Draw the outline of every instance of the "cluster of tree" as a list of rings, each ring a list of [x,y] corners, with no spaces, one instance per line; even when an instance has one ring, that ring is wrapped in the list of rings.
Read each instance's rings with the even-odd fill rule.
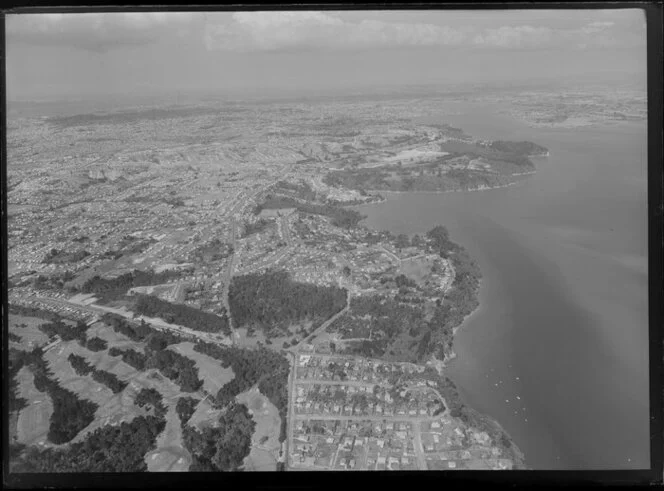
[[[37,390],[48,393],[53,403],[53,412],[50,419],[49,431],[47,436],[50,441],[56,444],[66,443],[72,440],[79,432],[93,421],[98,405],[91,401],[79,398],[75,393],[61,387],[51,372],[44,358],[41,348],[36,348],[30,352],[21,352],[21,357],[24,363],[30,368],[34,375],[34,385]]]
[[[143,408],[147,406],[147,409],[152,409],[157,417],[161,419],[167,414],[167,408],[164,406],[162,394],[157,390],[153,388],[142,388],[135,398],[134,403],[139,407]]]
[[[220,112],[218,108],[207,106],[199,106],[197,107],[178,107],[156,108],[145,108],[125,110],[116,112],[79,114],[68,116],[53,116],[46,119],[47,123],[56,127],[65,128],[76,126],[87,126],[95,124],[116,124],[125,125],[128,123],[147,121],[151,122],[162,119],[184,118],[189,117],[207,115],[219,115]],[[224,114],[230,113],[240,113],[248,110],[242,106],[237,108],[232,108],[224,109]],[[227,117],[234,117],[229,114]]]
[[[22,342],[22,338],[14,332],[10,331],[9,333],[8,331],[8,339],[11,341],[13,341],[18,343]]]
[[[251,437],[255,428],[255,422],[244,405],[233,402],[220,417],[218,427],[207,427],[200,431],[193,427],[187,425],[183,430],[183,442],[186,448],[192,456],[193,460],[189,470],[193,472],[238,471],[241,467],[244,460],[251,451]]]
[[[225,312],[220,315],[210,313],[182,304],[174,304],[160,299],[156,297],[145,295],[137,295],[134,307],[136,313],[150,317],[158,317],[167,322],[181,325],[197,331],[218,333],[216,332],[221,332],[227,335],[231,334],[230,328],[228,324],[228,319]]]
[[[155,368],[166,377],[179,385],[182,391],[187,392],[194,392],[198,390],[202,387],[203,383],[198,377],[199,373],[194,361],[174,351],[168,350],[164,348],[157,350],[146,347],[146,354],[144,354],[132,349],[121,350],[116,347],[109,349],[109,356],[121,356],[123,361],[137,370],[142,371],[149,369]]]
[[[90,374],[92,374],[92,378],[97,382],[107,386],[114,394],[120,393],[127,387],[128,383],[120,380],[112,373],[102,370],[98,370],[87,362],[84,357],[71,353],[68,358],[70,363],[77,374],[83,376]]]
[[[481,273],[477,265],[463,249],[451,256],[456,273],[452,287],[441,306],[437,307],[433,317],[429,324],[433,333],[432,340],[428,354],[437,350],[437,355],[440,359],[451,350],[453,339],[453,329],[462,323],[465,317],[474,311],[479,306],[478,293]]]
[[[57,335],[64,341],[68,341],[77,340],[81,345],[85,345],[87,339],[86,332],[89,326],[83,321],[78,321],[75,327],[65,323],[62,319],[59,318],[51,322],[39,325],[39,329],[52,339]]]
[[[195,351],[205,354],[221,361],[224,367],[231,367],[234,373],[234,378],[220,389],[216,396],[216,403],[222,406],[226,405],[234,400],[236,396],[256,385],[263,394],[277,407],[282,421],[280,441],[285,441],[286,431],[288,396],[287,389],[290,366],[287,359],[281,354],[262,347],[258,350],[242,349],[231,347],[222,347],[215,344],[199,342],[194,347]]]
[[[18,386],[17,377],[18,373],[24,365],[24,360],[20,355],[20,351],[10,347],[8,361],[9,359],[9,367],[8,374],[9,382],[8,407],[9,413],[17,413],[22,409],[27,406],[28,401],[18,395]]]
[[[547,148],[527,141],[516,142],[506,141],[493,141],[489,147],[500,152],[501,152],[518,156],[527,157],[531,155],[543,155],[548,152]]]
[[[111,327],[114,331],[123,335],[137,342],[142,342],[151,334],[155,331],[143,320],[141,320],[140,324],[132,323],[122,316],[118,314],[107,312],[102,316],[101,320],[107,325]]]
[[[275,222],[262,218],[257,221],[258,222],[252,223],[248,223],[250,222],[244,224],[244,228],[242,236],[244,238],[254,234],[259,233],[264,230]]]
[[[107,349],[108,343],[104,339],[97,337],[93,337],[88,339],[85,346],[88,350],[95,352],[103,351]]]
[[[50,276],[38,275],[38,277],[33,280],[33,288],[41,290],[60,290],[64,289],[65,283],[74,279],[75,275],[71,271],[67,271],[60,274],[55,274]]]
[[[58,314],[48,310],[43,309],[36,307],[29,306],[25,306],[9,303],[9,313],[12,314],[23,316],[40,318],[49,321],[55,321],[62,318]]]
[[[109,355],[114,357],[118,356],[122,356],[122,361],[131,366],[137,370],[141,371],[145,370],[146,364],[148,357],[144,354],[132,349],[122,350],[116,347],[112,347],[109,351]]]
[[[254,211],[257,214],[264,209],[296,208],[299,212],[326,216],[331,218],[331,223],[335,226],[345,228],[354,228],[365,216],[354,210],[347,209],[329,204],[304,203],[292,198],[270,195],[268,195],[263,203],[257,206]]]
[[[401,274],[395,277],[395,281],[397,288],[403,288],[401,287],[412,288],[416,288],[417,286],[416,282],[403,274]]]
[[[323,178],[323,182],[329,186],[342,187],[359,190],[374,189],[389,189],[389,183],[387,179],[390,173],[381,168],[372,168],[370,169],[345,169],[341,171],[330,172]]]
[[[167,197],[162,200],[164,203],[170,205],[174,207],[184,207],[185,205],[184,200],[181,198],[169,198]]]
[[[72,473],[87,472],[135,472],[148,471],[144,456],[156,446],[157,437],[165,428],[165,419],[154,416],[139,416],[128,422],[124,422],[117,426],[105,426],[92,432],[82,441],[60,449],[49,448],[45,450],[35,446],[27,448],[18,458],[13,468],[14,472],[43,473],[68,472]]]
[[[71,252],[64,251],[53,248],[47,254],[43,259],[42,263],[49,264],[54,264],[73,263],[78,262],[90,255],[88,251],[82,250]]]
[[[293,281],[286,270],[277,270],[234,277],[230,285],[229,294],[229,303],[232,316],[237,326],[253,325],[265,330],[272,328],[285,329],[289,323],[296,322],[306,319],[327,319],[344,308],[346,300],[346,290],[333,286],[321,286]]]
[[[198,370],[194,361],[174,351],[165,349],[170,345],[182,342],[185,339],[173,333],[154,330],[143,320],[138,324],[134,324],[119,315],[108,313],[102,319],[116,331],[125,335],[134,341],[146,343],[145,354],[129,349],[123,351],[115,347],[109,350],[110,356],[122,356],[123,361],[140,371],[153,368],[157,369],[165,376],[179,385],[183,391],[188,392],[196,391],[201,387],[203,382],[198,378]]]
[[[280,181],[275,184],[273,191],[283,194],[287,194],[305,201],[312,201],[316,199],[316,193],[306,181],[300,181],[296,183]]]
[[[197,262],[208,261],[217,261],[228,257],[233,254],[234,250],[232,244],[226,243],[222,243],[217,237],[211,241],[205,244],[200,245],[189,254],[190,260]]]
[[[180,397],[176,405],[176,411],[179,417],[182,427],[184,427],[195,412],[200,400],[190,397]]]
[[[433,252],[437,253],[442,257],[446,258],[453,252],[460,250],[459,246],[449,239],[449,233],[445,227],[441,225],[437,225],[426,233],[426,235],[429,240],[429,245]]]
[[[145,365],[147,369],[156,368],[165,376],[180,386],[181,390],[185,392],[194,392],[200,389],[204,382],[198,378],[198,371],[195,361],[177,352],[165,349],[157,351],[153,351],[148,348],[149,356]]]
[[[113,278],[103,278],[95,276],[85,281],[81,287],[81,292],[87,294],[92,293],[102,302],[107,302],[121,298],[125,295],[128,290],[134,287],[163,284],[174,278],[178,278],[181,274],[179,271],[169,270],[159,273],[152,270],[145,271],[135,270]]]
[[[118,259],[123,256],[128,256],[141,253],[148,249],[153,244],[157,241],[153,239],[140,240],[131,236],[125,236],[119,244],[117,248],[105,252],[102,256],[112,259]]]

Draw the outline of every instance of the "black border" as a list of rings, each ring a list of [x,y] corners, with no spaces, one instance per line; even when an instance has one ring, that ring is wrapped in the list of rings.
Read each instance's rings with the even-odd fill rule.
[[[420,3],[370,3],[354,4],[313,2],[272,4],[244,2],[221,6],[202,2],[189,6],[144,2],[139,5],[110,5],[98,0],[88,0],[85,6],[67,6],[43,0],[36,2],[13,0],[10,8],[4,8],[3,14],[57,12],[172,11],[297,10],[416,10],[439,9],[493,10],[516,9],[590,9],[639,8],[644,10],[647,19],[648,101],[648,226],[651,458],[650,469],[610,471],[519,471],[503,472],[479,471],[345,472],[215,473],[33,474],[8,474],[8,442],[3,437],[3,487],[20,489],[48,487],[58,488],[173,487],[224,487],[229,490],[247,486],[268,489],[285,489],[336,488],[352,483],[359,487],[394,486],[407,487],[416,484],[436,488],[458,484],[524,485],[607,484],[662,485],[664,371],[663,359],[664,337],[662,332],[664,299],[663,240],[664,207],[663,136],[663,11],[663,2],[546,2]],[[8,321],[7,251],[6,116],[0,120],[0,154],[2,173],[2,261],[3,367],[7,366],[8,344],[6,333]],[[3,15],[0,32],[2,62],[0,68],[1,114],[6,115],[5,23]],[[3,369],[3,435],[7,435],[8,427],[6,369]]]

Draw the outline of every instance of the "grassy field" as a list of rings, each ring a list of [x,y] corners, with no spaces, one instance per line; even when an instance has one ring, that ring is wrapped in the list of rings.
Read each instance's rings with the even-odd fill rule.
[[[252,471],[275,471],[279,452],[281,445],[278,439],[280,431],[281,420],[276,407],[254,387],[250,390],[237,396],[237,401],[247,406],[256,424],[256,428],[252,438],[252,450],[244,462],[245,470]]]
[[[26,350],[30,350],[34,347],[48,344],[48,336],[39,330],[38,326],[49,322],[39,318],[20,316],[9,313],[8,320],[8,331],[13,333],[21,337],[21,342],[19,343],[9,340],[9,346],[17,349]]]
[[[400,269],[403,274],[420,285],[422,285],[425,280],[431,273],[431,268],[433,265],[433,261],[423,258],[419,258],[411,260],[402,261]]]
[[[217,421],[221,413],[221,409],[216,409],[206,400],[202,400],[198,405],[195,412],[191,417],[188,424],[197,428],[200,429],[206,425]]]
[[[179,343],[168,348],[194,360],[199,371],[199,377],[203,382],[203,388],[212,394],[216,394],[222,386],[231,381],[234,377],[233,371],[230,367],[225,368],[221,365],[220,361],[201,353],[194,351],[194,344],[190,342]]]
[[[28,369],[24,367],[18,373],[17,378],[19,390],[19,396],[28,401],[28,406],[22,409],[19,414],[16,424],[16,433],[17,441],[26,445],[37,444],[45,444],[49,428],[50,416],[53,411],[53,406],[50,398],[48,395],[37,390],[34,385],[34,378],[32,372]]]
[[[296,331],[302,328],[308,331],[316,328],[313,325],[313,321],[307,320],[301,322],[288,325],[287,332],[280,336],[271,338],[271,344],[266,344],[266,338],[264,334],[260,329],[256,329],[252,337],[247,337],[247,328],[244,327],[236,329],[238,335],[237,342],[237,346],[244,347],[253,348],[257,346],[259,342],[265,346],[277,350],[282,350],[284,341],[290,345],[294,339],[300,340],[304,337]]]
[[[58,383],[64,388],[98,405],[94,421],[80,432],[71,442],[83,441],[89,433],[108,425],[117,425],[148,413],[145,408],[139,408],[134,402],[137,394],[144,388],[155,388],[162,396],[164,405],[167,409],[165,430],[158,436],[156,448],[144,456],[149,472],[170,472],[187,471],[191,463],[191,457],[183,445],[180,421],[176,411],[176,404],[180,397],[187,396],[201,397],[200,394],[183,393],[177,385],[153,369],[140,372],[122,361],[120,357],[111,357],[106,350],[95,352],[83,347],[77,341],[59,342],[43,356]],[[53,409],[50,397],[34,389],[32,372],[24,367],[17,375],[19,395],[28,401],[28,405],[14,419],[15,441],[29,445],[36,444],[51,445],[46,441]],[[256,390],[243,396],[253,412],[258,425],[254,440],[257,447],[249,459],[251,468],[275,470],[277,465],[273,451],[278,452],[280,445],[278,441],[280,420],[277,409]],[[185,342],[168,347],[173,350],[195,361],[206,391],[213,394],[235,377],[231,368],[223,368],[219,361],[193,350],[193,343]],[[79,376],[68,361],[69,354],[81,356],[94,368],[112,373],[129,384],[122,392],[115,394],[105,385],[97,382],[89,375]],[[101,322],[96,322],[87,332],[88,338],[98,337],[108,342],[108,348],[131,349],[144,353],[144,343],[136,342],[116,332]],[[26,350],[30,340],[44,344],[49,340],[37,327],[44,320],[13,316],[10,325],[22,338],[21,347]],[[215,424],[222,411],[213,408],[207,400],[203,400],[188,423],[200,427],[205,424]]]
[[[145,459],[149,472],[178,472],[187,471],[191,463],[191,457],[183,445],[182,440],[182,433],[179,418],[175,410],[176,401],[171,401],[168,405],[168,411],[166,415],[166,427],[157,440],[157,449],[145,455]]]
[[[136,342],[127,337],[122,334],[115,332],[113,329],[102,322],[96,322],[88,329],[87,334],[88,339],[94,337],[98,337],[104,340],[108,343],[108,349],[115,347],[123,350],[126,349],[133,349],[142,353],[144,352],[144,343]],[[101,352],[105,358],[109,356],[105,352]]]

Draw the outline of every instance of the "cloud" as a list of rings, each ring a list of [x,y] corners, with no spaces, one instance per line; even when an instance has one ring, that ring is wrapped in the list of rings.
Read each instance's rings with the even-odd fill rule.
[[[221,26],[211,22],[205,26],[205,43],[209,50],[249,52],[253,51],[328,50],[410,47],[460,46],[501,49],[562,48],[582,48],[613,45],[617,42],[615,36],[608,33],[617,26],[613,20],[598,20],[583,24],[576,20],[572,11],[561,18],[551,19],[558,24],[566,20],[567,27],[552,27],[548,25],[506,25],[480,28],[460,25],[449,26],[422,22],[403,23],[380,20],[365,20],[350,22],[332,13],[316,12],[244,12],[233,14],[230,20]]]
[[[7,15],[6,26],[7,40],[36,45],[68,45],[91,51],[102,51],[128,45],[141,45],[154,43],[168,33],[183,34],[189,29],[198,14],[182,12],[135,12],[131,13],[77,13],[21,14]]]
[[[431,11],[407,15],[397,12],[367,13],[363,18],[357,13],[302,11],[237,12],[230,13],[160,12],[57,14],[16,14],[6,16],[7,40],[45,46],[66,45],[99,52],[128,45],[143,45],[158,42],[170,36],[180,36],[203,43],[208,50],[237,52],[322,51],[429,47],[471,47],[477,49],[496,49],[581,48],[615,46],[624,43],[645,44],[643,17],[639,11],[603,11],[590,15],[583,11],[548,11],[525,11],[487,13],[467,12],[461,14]]]
[[[505,26],[493,29],[487,29],[482,33],[477,35],[473,40],[475,45],[507,48],[528,48],[544,46],[551,43],[556,32],[548,27],[535,27],[526,25],[524,26]]]
[[[320,12],[244,12],[233,14],[231,23],[226,25],[207,24],[205,35],[206,46],[211,50],[240,51],[279,51],[293,49],[353,49],[408,46],[458,45],[467,42],[473,30],[468,28],[453,28],[429,24],[388,22],[376,20],[364,20],[353,23],[345,21],[334,15]]]

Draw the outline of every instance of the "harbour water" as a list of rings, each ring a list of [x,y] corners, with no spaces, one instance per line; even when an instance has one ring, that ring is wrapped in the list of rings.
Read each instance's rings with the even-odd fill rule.
[[[489,191],[436,194],[408,193],[388,194],[386,202],[358,207],[368,217],[364,223],[374,229],[420,235],[439,223],[447,226],[452,239],[464,246],[479,264],[483,274],[479,309],[468,318],[455,337],[456,358],[447,370],[467,404],[495,418],[510,433],[525,455],[527,464],[534,469],[633,469],[649,467],[649,438],[647,272],[647,125],[634,123],[577,129],[535,129],[495,111],[499,107],[459,104],[450,107],[451,115],[438,117],[435,121],[460,127],[473,136],[488,139],[528,140],[548,147],[550,157],[534,159],[538,172],[518,185]]]

